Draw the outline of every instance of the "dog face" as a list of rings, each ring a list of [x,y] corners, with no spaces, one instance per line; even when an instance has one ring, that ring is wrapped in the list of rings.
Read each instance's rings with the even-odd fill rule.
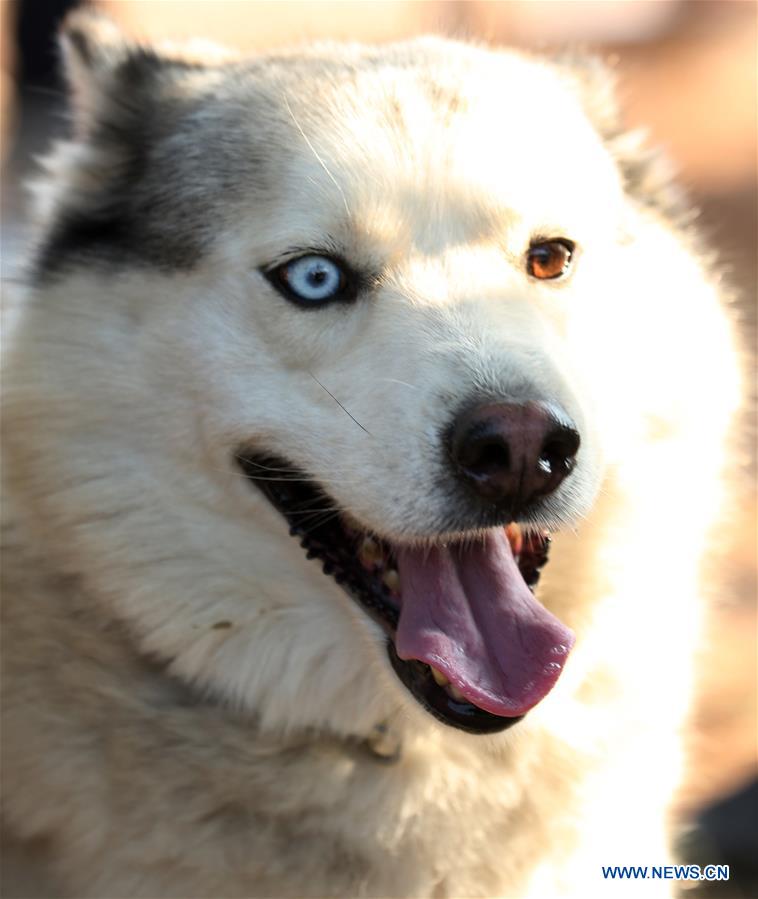
[[[430,41],[380,57],[350,55],[327,66],[321,57],[273,62],[274,74],[242,69],[234,80],[221,70],[195,70],[128,56],[121,66],[133,80],[164,79],[163,107],[140,112],[141,134],[117,103],[102,112],[110,132],[95,123],[92,142],[126,171],[126,185],[110,183],[92,199],[94,228],[63,222],[42,254],[46,268],[68,263],[76,252],[120,264],[147,261],[224,277],[224,320],[234,333],[217,337],[222,355],[248,357],[237,384],[207,380],[201,393],[213,393],[213,416],[203,426],[217,432],[224,465],[232,450],[250,446],[290,460],[324,486],[331,497],[371,530],[400,539],[424,538],[486,526],[508,510],[487,515],[459,486],[448,443],[458,416],[479,403],[544,403],[575,428],[582,442],[569,479],[526,512],[529,522],[550,527],[575,520],[589,509],[599,479],[599,448],[566,334],[569,319],[587,290],[587,274],[606,269],[620,224],[621,193],[617,171],[570,89],[547,67],[521,58],[458,48],[453,61],[444,62],[449,44]],[[281,279],[306,258],[319,259],[344,284],[333,296],[303,301]],[[208,350],[218,326],[203,320],[201,341],[183,334],[207,373],[226,369]],[[205,295],[184,314],[202,321],[208,305]],[[533,272],[534,260],[541,254],[561,270]],[[503,86],[524,78],[531,88],[501,96]],[[102,146],[120,129],[125,146]],[[558,159],[551,135],[566,134]],[[544,117],[533,114],[534,106],[552,111]]]
[[[68,32],[69,65],[79,103],[79,139],[59,149],[41,196],[48,222],[37,260],[38,284],[58,305],[57,336],[85,331],[91,350],[51,365],[46,397],[86,397],[90,411],[49,428],[42,442],[73,477],[121,468],[109,502],[125,511],[117,524],[81,524],[75,535],[80,554],[99,556],[117,612],[134,623],[145,648],[171,660],[175,670],[254,707],[266,722],[366,730],[401,705],[423,713],[477,734],[512,725],[552,689],[574,637],[527,589],[526,557],[541,552],[542,531],[576,523],[592,506],[602,475],[603,440],[596,372],[608,355],[588,351],[587,322],[607,320],[609,299],[630,267],[630,207],[617,163],[587,115],[579,85],[555,65],[432,39],[380,50],[330,47],[226,66],[189,63],[127,46],[77,19]],[[78,493],[77,510],[98,508],[98,492]],[[46,502],[65,523],[72,498]],[[209,633],[208,622],[219,618],[231,628]]]

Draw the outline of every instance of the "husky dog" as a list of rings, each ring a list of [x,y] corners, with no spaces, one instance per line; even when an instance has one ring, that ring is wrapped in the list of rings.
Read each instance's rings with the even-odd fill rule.
[[[327,44],[245,60],[198,57],[129,43],[103,21],[79,15],[68,21],[62,40],[74,104],[74,135],[52,151],[36,191],[39,232],[26,295],[5,355],[4,743],[5,896],[158,897],[346,896],[406,897],[583,896],[604,892],[602,864],[667,864],[666,806],[677,781],[680,724],[687,708],[698,616],[698,563],[719,499],[725,435],[737,390],[730,330],[713,277],[688,231],[686,209],[660,163],[618,121],[606,72],[597,63],[538,58],[429,37],[382,47]]]

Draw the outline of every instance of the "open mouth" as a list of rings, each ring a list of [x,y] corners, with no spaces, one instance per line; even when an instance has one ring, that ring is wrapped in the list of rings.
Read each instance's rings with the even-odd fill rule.
[[[547,533],[525,534],[516,523],[417,548],[397,545],[368,532],[336,511],[334,501],[310,479],[282,459],[241,453],[236,457],[241,468],[286,520],[309,558],[320,559],[324,574],[332,577],[386,631],[389,660],[401,682],[427,711],[445,724],[478,734],[499,732],[513,725],[553,688],[573,643],[573,634],[534,598],[532,590],[548,557],[549,539]]]

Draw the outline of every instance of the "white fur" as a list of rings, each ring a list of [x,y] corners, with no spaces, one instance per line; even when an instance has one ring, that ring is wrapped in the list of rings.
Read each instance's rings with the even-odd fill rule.
[[[594,895],[603,892],[599,864],[665,862],[662,810],[675,782],[678,759],[675,731],[686,709],[697,620],[697,564],[718,503],[724,434],[737,396],[730,337],[716,294],[701,266],[664,222],[626,197],[611,155],[585,117],[574,87],[549,65],[519,56],[427,40],[396,53],[424,55],[421,68],[360,66],[348,84],[323,78],[297,96],[285,85],[281,119],[297,123],[273,199],[239,195],[195,269],[184,273],[74,271],[30,295],[7,357],[6,466],[16,522],[52,573],[72,576],[107,618],[125,623],[139,653],[167,662],[170,675],[253,718],[268,741],[306,733],[365,739],[379,721],[389,721],[405,747],[397,777],[383,772],[346,791],[348,762],[336,755],[322,804],[324,827],[372,857],[361,889],[372,895]],[[431,537],[441,516],[439,434],[461,402],[477,390],[520,396],[536,388],[558,398],[582,429],[583,449],[552,523],[561,527],[539,596],[579,637],[557,689],[513,730],[494,738],[468,736],[440,725],[421,709],[391,671],[379,629],[289,538],[286,524],[236,468],[232,453],[244,443],[277,452],[308,472],[363,526],[397,540]],[[382,283],[353,307],[304,312],[277,294],[258,270],[292,247],[322,247],[336,240],[352,260],[382,269]],[[84,896],[122,883],[124,895],[189,895],[190,882],[144,871],[137,887],[114,861],[112,879],[87,876],[87,850],[67,848],[81,865],[61,868]],[[524,272],[524,248],[534,233],[576,240],[575,273],[563,283],[531,281]],[[75,146],[43,189],[50,217],[79,192],[87,147]],[[454,125],[428,99],[419,75],[445,78],[463,100]],[[305,894],[297,848],[262,890]],[[230,879],[199,878],[237,895],[252,895],[256,876],[238,860],[239,894]],[[349,890],[325,862],[312,881],[324,892]],[[10,826],[24,833],[26,806],[12,790]],[[402,125],[386,121],[383,102],[391,94],[402,108]],[[297,818],[306,787],[299,786],[284,814]],[[55,802],[68,803],[66,787],[57,783]],[[33,835],[57,832],[46,822]],[[98,106],[88,92],[86,115]]]

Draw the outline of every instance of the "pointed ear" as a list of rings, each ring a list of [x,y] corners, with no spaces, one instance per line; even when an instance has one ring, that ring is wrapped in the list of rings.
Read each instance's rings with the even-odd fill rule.
[[[579,98],[585,113],[598,131],[604,137],[617,133],[621,126],[621,116],[616,96],[617,78],[612,62],[605,61],[596,56],[573,52],[564,52],[553,57],[554,63],[572,84]]]
[[[60,44],[64,66],[64,71],[71,93],[76,130],[80,133],[87,133],[90,123],[99,118],[118,79],[118,72],[131,55],[141,52],[137,46],[130,43],[110,19],[91,11],[80,9],[69,14],[64,21],[60,34]]]
[[[111,19],[90,9],[78,9],[67,15],[60,32],[60,44],[66,78],[71,91],[75,118],[78,128],[87,132],[87,125],[98,119],[108,104],[129,105],[134,96],[149,101],[154,95],[154,90],[161,79],[169,80],[192,71],[218,67],[239,58],[239,53],[204,39],[175,41],[163,40],[156,44],[145,44],[128,39]]]
[[[685,193],[677,183],[675,169],[662,151],[649,145],[646,132],[642,130],[627,130],[617,100],[617,77],[612,64],[593,56],[565,54],[555,58],[555,62],[569,76],[577,91],[586,114],[604,141],[619,170],[627,194],[643,206],[654,210],[666,218],[670,224],[679,227],[686,227],[692,219],[692,207]]]

